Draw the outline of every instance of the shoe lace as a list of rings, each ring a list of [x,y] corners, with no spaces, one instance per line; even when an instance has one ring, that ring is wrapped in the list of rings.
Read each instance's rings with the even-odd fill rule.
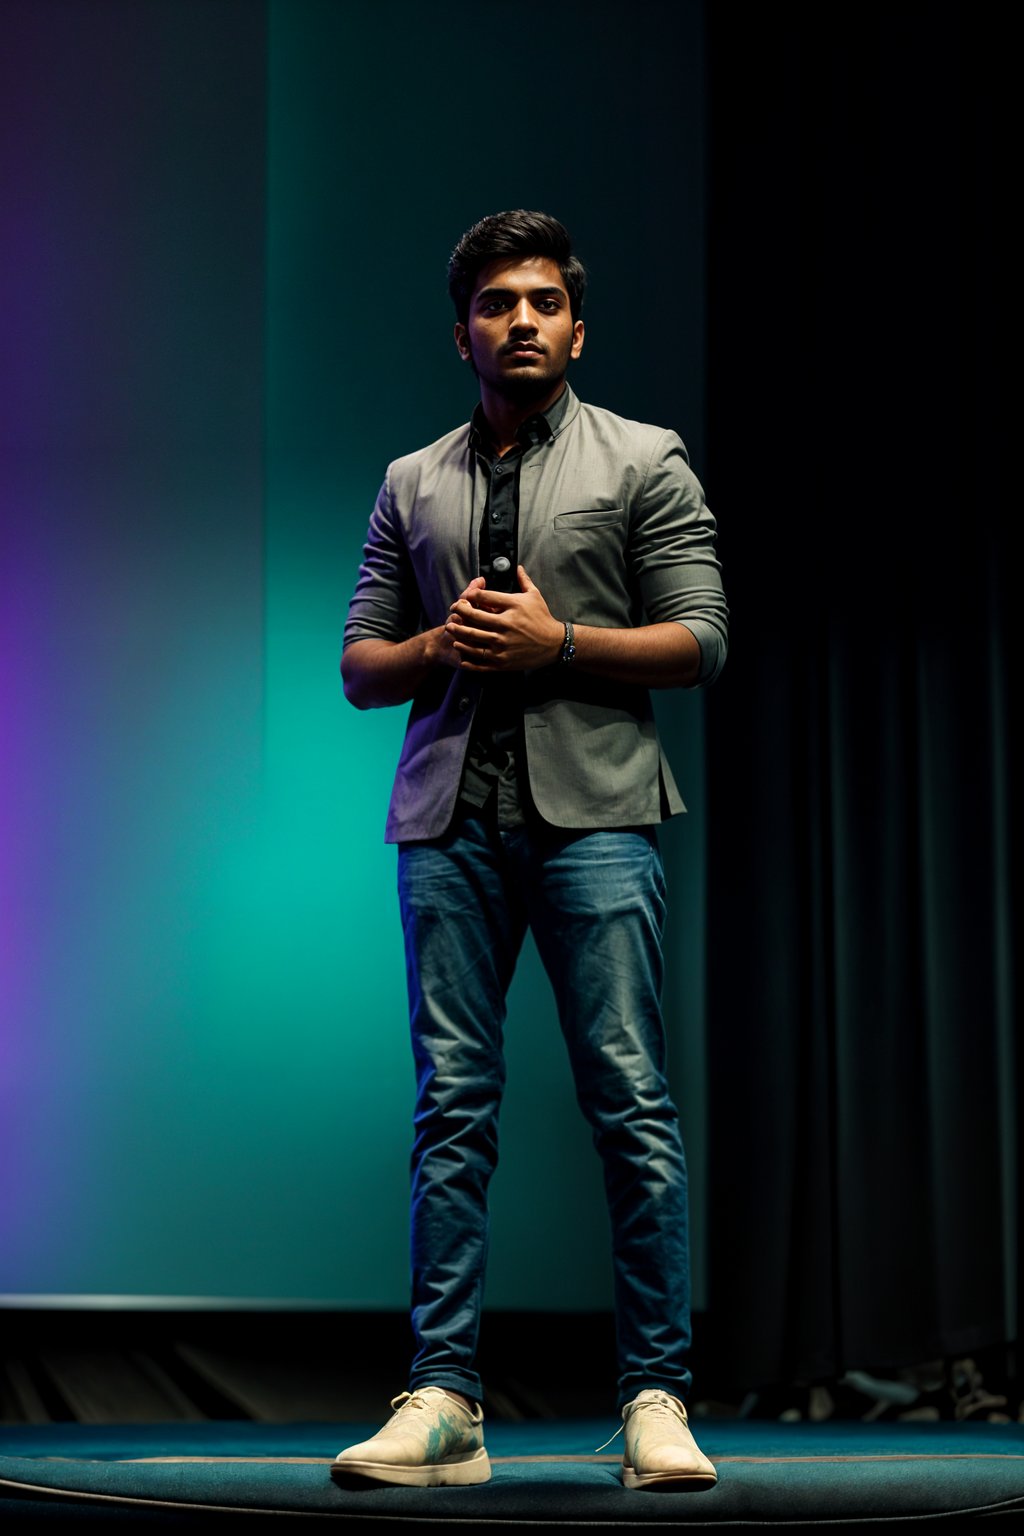
[[[678,1420],[679,1416],[677,1411],[667,1398],[651,1397],[641,1403],[629,1405],[631,1414],[641,1412],[648,1417],[670,1417]],[[594,1455],[606,1449],[623,1431],[625,1427],[625,1416],[623,1422],[607,1441],[596,1449]]]
[[[597,1454],[605,1450],[624,1430],[624,1423],[621,1423],[619,1426],[604,1444],[596,1448],[594,1454]]]
[[[434,1405],[431,1400],[424,1396],[421,1391],[417,1390],[412,1392],[404,1391],[391,1400],[390,1406],[395,1412],[395,1416],[404,1411],[413,1409],[424,1411],[431,1409]]]
[[[423,1410],[429,1406],[428,1402],[420,1393],[404,1391],[391,1400],[390,1407],[395,1411],[395,1415],[407,1409],[416,1409]]]

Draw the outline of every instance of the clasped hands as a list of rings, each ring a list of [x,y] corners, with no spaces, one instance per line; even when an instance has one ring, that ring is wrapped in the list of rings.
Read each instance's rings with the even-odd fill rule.
[[[520,590],[514,594],[488,590],[483,576],[473,579],[452,606],[443,632],[450,649],[450,663],[464,670],[480,672],[523,671],[551,664],[560,655],[565,633],[564,625],[552,616],[543,596],[521,565],[517,569]]]

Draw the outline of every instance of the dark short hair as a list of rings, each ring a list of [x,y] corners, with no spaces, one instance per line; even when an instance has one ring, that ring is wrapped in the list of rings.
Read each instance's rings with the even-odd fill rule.
[[[573,255],[569,233],[559,221],[544,212],[519,209],[490,215],[480,220],[464,233],[452,252],[448,266],[448,290],[460,322],[466,324],[472,293],[482,267],[497,259],[511,256],[551,258],[558,265],[569,296],[571,314],[574,321],[580,317],[587,280],[586,271],[579,259]]]

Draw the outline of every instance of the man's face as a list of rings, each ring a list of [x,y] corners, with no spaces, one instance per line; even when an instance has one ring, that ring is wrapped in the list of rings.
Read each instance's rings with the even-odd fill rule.
[[[462,359],[471,362],[484,387],[513,400],[536,400],[552,393],[564,375],[570,360],[579,357],[585,334],[582,320],[572,320],[569,297],[557,263],[547,257],[499,258],[481,269],[469,304],[468,324],[456,323],[455,341]]]

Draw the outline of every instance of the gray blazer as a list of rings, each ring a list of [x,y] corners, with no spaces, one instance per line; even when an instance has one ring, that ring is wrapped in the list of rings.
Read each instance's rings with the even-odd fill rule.
[[[728,614],[715,552],[715,525],[678,435],[571,399],[554,436],[526,451],[520,474],[518,557],[556,617],[592,626],[622,628],[669,620],[686,624],[701,645],[699,687],[715,680],[726,658]],[[531,794],[541,817],[558,827],[584,829],[652,824],[685,809],[658,740],[648,691],[555,663],[525,675],[525,754]],[[344,644],[368,638],[400,641],[446,621],[451,603],[475,575],[487,483],[464,425],[429,446],[391,463],[372,515],[360,573],[345,627]],[[440,665],[414,695],[385,829],[387,842],[431,839],[444,833],[453,814],[475,709],[486,680]]]

